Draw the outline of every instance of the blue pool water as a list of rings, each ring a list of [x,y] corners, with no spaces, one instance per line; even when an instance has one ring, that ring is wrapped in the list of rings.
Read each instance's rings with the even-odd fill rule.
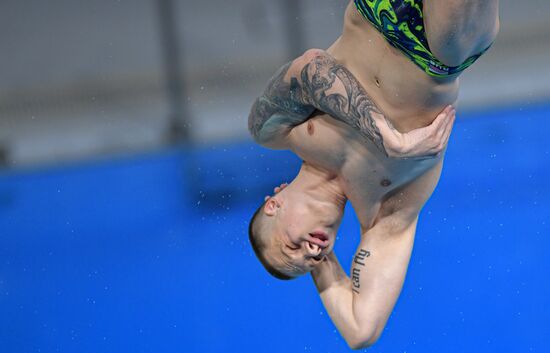
[[[348,350],[328,317],[308,276],[292,282],[280,282],[269,277],[256,261],[247,241],[247,221],[262,197],[277,183],[291,179],[300,162],[289,153],[268,151],[249,142],[182,150],[167,150],[136,156],[119,157],[67,166],[1,173],[0,178],[0,352],[343,352]],[[380,341],[369,351],[376,352],[547,352],[550,345],[550,258],[547,253],[550,246],[550,142],[550,104],[465,113],[455,126],[440,184],[421,215],[414,251],[404,289]],[[358,241],[358,225],[351,209],[347,209],[336,251],[346,268]]]

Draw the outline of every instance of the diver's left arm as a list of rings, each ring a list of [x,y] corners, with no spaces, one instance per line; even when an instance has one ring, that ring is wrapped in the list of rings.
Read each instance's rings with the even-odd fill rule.
[[[371,346],[380,336],[399,295],[403,284],[412,250],[419,211],[433,192],[440,175],[442,160],[439,163],[423,175],[400,190],[386,201],[382,207],[380,214],[373,227],[364,233],[353,260],[350,278],[346,274],[333,253],[312,271],[312,276],[328,314],[352,350]]]
[[[352,127],[378,148],[385,156],[395,158],[434,158],[443,150],[450,135],[454,119],[454,109],[450,106],[443,110],[429,126],[402,133],[394,129],[359,82],[347,68],[340,64],[325,51],[317,49],[310,49],[301,56],[283,66],[271,79],[262,95],[256,99],[251,109],[248,120],[248,128],[255,141],[267,147],[276,149],[287,148],[292,144],[287,138],[294,127],[306,121],[315,110],[323,111],[331,117]]]

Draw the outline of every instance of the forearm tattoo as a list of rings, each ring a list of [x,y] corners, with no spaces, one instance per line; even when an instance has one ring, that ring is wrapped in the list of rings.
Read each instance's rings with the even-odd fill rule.
[[[295,76],[290,76],[290,82],[286,82],[284,78],[293,62],[282,67],[270,81],[263,95],[257,99],[253,106],[249,119],[249,129],[252,135],[258,140],[267,135],[275,133],[279,130],[297,125],[305,121],[315,109],[322,111],[354,128],[373,143],[379,150],[388,155],[383,145],[383,139],[371,113],[381,113],[352,73],[326,53],[317,55],[301,69],[299,77]],[[338,79],[337,92],[334,87]],[[345,92],[341,89],[340,85],[344,87]]]
[[[356,293],[360,293],[360,277],[362,268],[366,265],[366,259],[372,254],[368,250],[364,249],[360,249],[354,258],[352,269],[351,277],[352,283],[352,290]]]

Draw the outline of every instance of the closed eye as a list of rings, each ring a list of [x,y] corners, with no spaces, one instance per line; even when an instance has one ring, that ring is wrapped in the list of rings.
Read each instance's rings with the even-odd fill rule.
[[[298,250],[302,247],[300,246],[298,246],[291,241],[289,236],[290,235],[286,234],[286,240],[285,238],[282,242],[286,248],[287,248],[294,251]]]

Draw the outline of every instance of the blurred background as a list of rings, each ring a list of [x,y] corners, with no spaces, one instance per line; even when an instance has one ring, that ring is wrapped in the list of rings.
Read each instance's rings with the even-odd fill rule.
[[[3,0],[0,7],[0,352],[341,352],[347,349],[324,311],[310,277],[284,284],[270,278],[258,264],[247,242],[248,220],[260,201],[275,185],[293,178],[300,163],[291,153],[270,151],[254,145],[247,133],[247,116],[251,104],[275,70],[309,47],[327,48],[340,34],[346,0],[289,0],[179,1],[167,0],[25,1]],[[547,135],[550,111],[550,2],[541,0],[501,0],[501,33],[490,51],[461,76],[460,109],[440,185],[423,211],[406,285],[386,330],[373,352],[545,352],[550,344],[549,260],[544,251],[549,244],[550,146]],[[336,250],[347,269],[358,239],[357,221],[348,207]]]

